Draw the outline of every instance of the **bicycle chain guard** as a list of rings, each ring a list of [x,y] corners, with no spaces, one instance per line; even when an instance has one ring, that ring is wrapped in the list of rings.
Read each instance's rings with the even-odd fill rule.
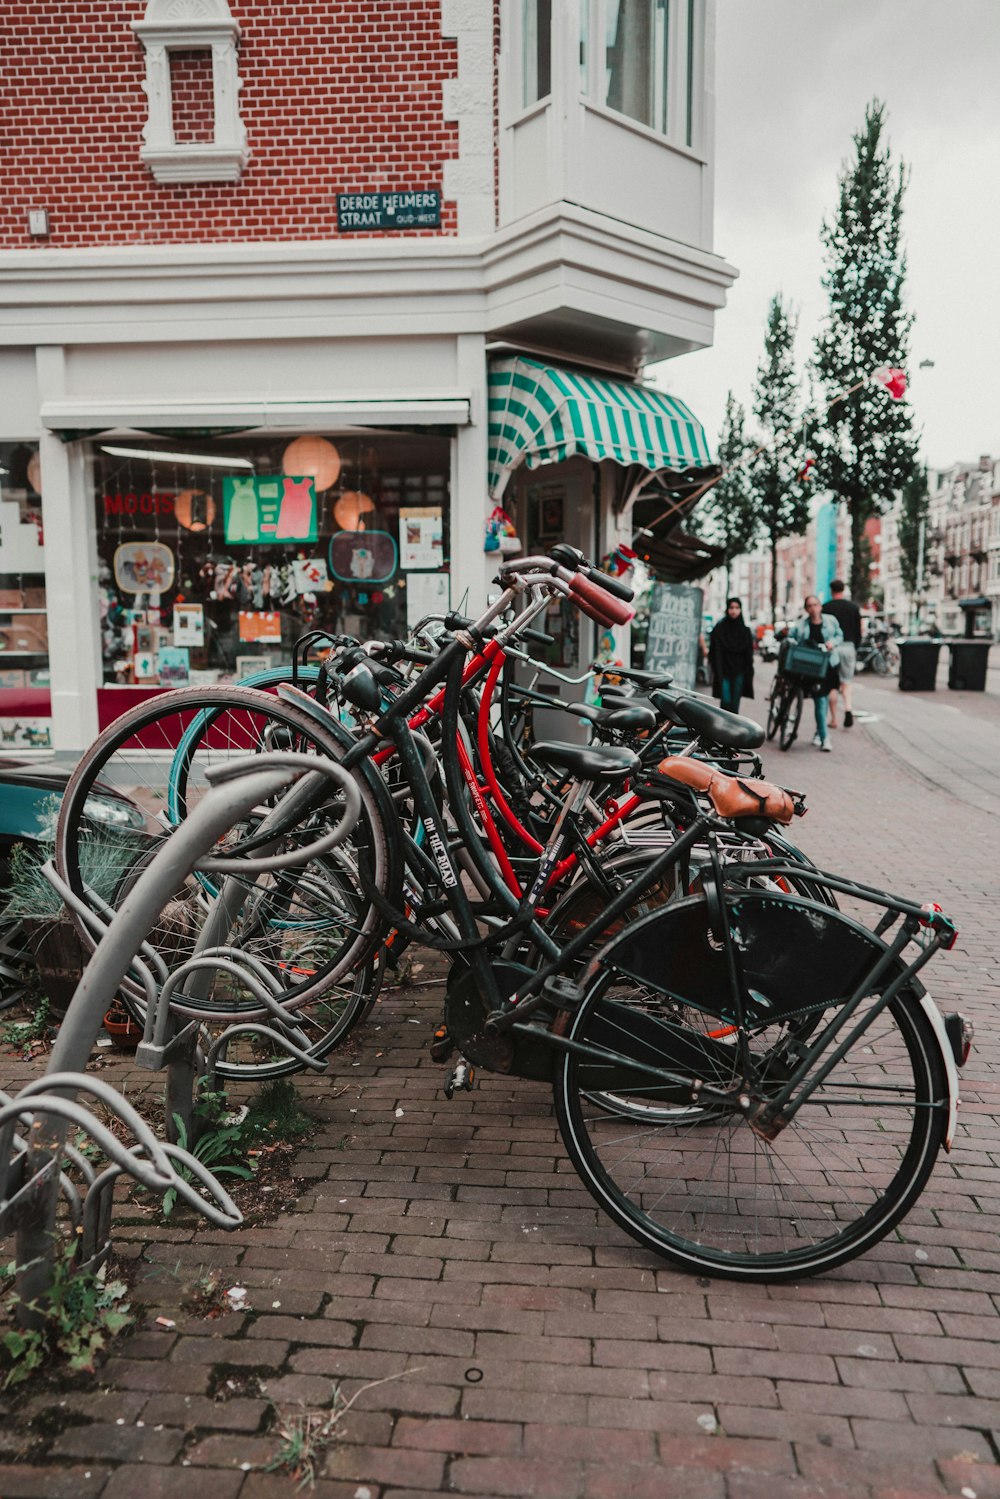
[[[505,1031],[486,1033],[484,1029],[490,1010],[488,1002],[477,986],[474,971],[456,962],[449,975],[445,1003],[445,1016],[448,1032],[458,1049],[467,1060],[485,1069],[529,1079],[551,1081],[555,1052],[545,1044]],[[505,999],[534,974],[533,970],[519,963],[499,960],[491,963],[491,970],[500,998]]]

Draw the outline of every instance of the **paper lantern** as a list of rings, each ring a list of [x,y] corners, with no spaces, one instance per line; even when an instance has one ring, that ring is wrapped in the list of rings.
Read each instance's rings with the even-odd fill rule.
[[[289,477],[313,477],[317,493],[329,489],[338,479],[341,469],[341,458],[337,449],[329,440],[316,436],[306,436],[295,439],[286,449],[282,461],[282,472]]]
[[[213,498],[207,493],[197,490],[184,490],[177,494],[174,503],[174,513],[179,525],[194,532],[204,531],[212,525],[216,512],[216,506]]]
[[[350,531],[365,530],[363,516],[374,512],[376,507],[372,498],[363,492],[349,491],[343,493],[334,505],[333,514],[337,523],[343,530]]]
[[[37,494],[41,495],[42,491],[41,484],[41,475],[40,460],[38,451],[36,450],[29,459],[26,470],[28,482],[31,487]]]

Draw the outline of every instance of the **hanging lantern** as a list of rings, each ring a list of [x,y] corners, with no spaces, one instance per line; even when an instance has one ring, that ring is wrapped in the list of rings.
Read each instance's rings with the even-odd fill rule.
[[[26,473],[29,485],[35,493],[41,495],[42,491],[41,484],[41,472],[39,452],[35,450],[28,461]]]
[[[355,491],[345,491],[335,503],[333,510],[334,519],[343,530],[350,531],[365,530],[363,516],[374,512],[376,507],[372,498],[363,492]]]
[[[209,529],[215,519],[216,507],[214,499],[204,491],[189,489],[179,492],[174,501],[174,513],[179,525],[195,533]]]
[[[316,493],[327,490],[335,484],[341,472],[341,457],[333,443],[319,436],[304,436],[296,439],[286,448],[282,460],[282,472],[289,477],[313,477]]]

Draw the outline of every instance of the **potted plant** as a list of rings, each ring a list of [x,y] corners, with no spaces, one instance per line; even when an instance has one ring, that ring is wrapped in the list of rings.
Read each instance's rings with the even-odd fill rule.
[[[136,1022],[120,999],[115,997],[103,1019],[104,1029],[111,1038],[115,1046],[123,1050],[135,1050],[142,1037],[142,1028]]]
[[[10,861],[10,893],[1,916],[9,931],[18,926],[23,936],[23,950],[33,955],[42,989],[48,998],[51,1012],[58,1017],[64,1016],[78,984],[88,955],[79,933],[54,886],[47,879],[43,867],[54,852],[49,844],[15,844]],[[81,840],[80,852],[81,871],[87,884],[106,900],[112,896],[134,851],[124,846],[122,835],[95,831]]]

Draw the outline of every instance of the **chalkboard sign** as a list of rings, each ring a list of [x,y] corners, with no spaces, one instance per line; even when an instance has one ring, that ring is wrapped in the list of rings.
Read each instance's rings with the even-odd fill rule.
[[[648,634],[643,669],[652,672],[672,673],[676,688],[691,689],[695,687],[703,609],[703,591],[696,587],[658,583],[653,585],[650,597]]]

